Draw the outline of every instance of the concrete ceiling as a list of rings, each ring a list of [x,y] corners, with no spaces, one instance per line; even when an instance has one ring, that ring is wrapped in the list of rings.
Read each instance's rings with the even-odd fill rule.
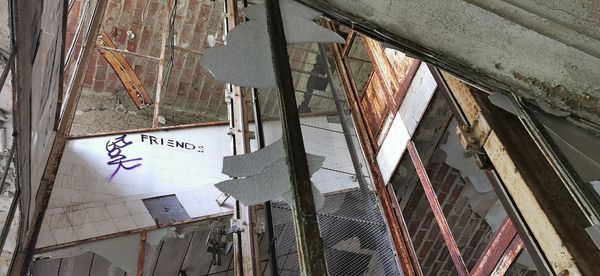
[[[320,10],[332,17],[380,39],[390,43],[426,61],[440,66],[488,90],[515,93],[534,102],[542,108],[556,110],[582,118],[600,125],[600,2],[592,0],[561,1],[513,0],[496,1],[478,0],[451,0],[445,1],[429,0],[389,1],[385,0],[367,1],[339,0],[298,0]]]

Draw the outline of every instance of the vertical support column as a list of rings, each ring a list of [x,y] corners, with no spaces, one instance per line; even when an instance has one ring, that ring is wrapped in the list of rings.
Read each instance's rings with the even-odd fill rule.
[[[155,97],[154,110],[152,124],[153,129],[159,127],[159,112],[161,95],[164,84],[164,75],[165,59],[167,47],[167,42],[169,30],[170,17],[172,12],[173,0],[167,0],[165,8],[166,13],[164,19],[162,32],[161,47],[161,51],[160,55],[158,71],[157,76],[157,83]]]
[[[266,4],[268,29],[279,99],[283,138],[286,151],[294,202],[292,208],[299,262],[299,268],[301,275],[321,276],[326,274],[326,270],[322,243],[319,230],[306,157],[295,96],[294,88],[282,19],[278,0],[267,0]]]
[[[254,206],[245,206],[240,202],[236,202],[234,209],[234,219],[238,219],[245,224],[245,231],[243,232],[234,234],[234,244],[235,274],[238,275],[250,276],[259,274],[260,266],[257,242],[254,229],[256,224],[256,211]],[[234,136],[233,143],[234,154],[245,154],[251,152],[249,134],[247,111],[247,99],[243,89],[238,86],[227,84],[226,88],[229,95],[228,99],[231,111],[231,134]],[[225,3],[225,11],[226,15],[225,30],[227,33],[237,25],[239,17],[237,1],[233,0],[227,0]]]

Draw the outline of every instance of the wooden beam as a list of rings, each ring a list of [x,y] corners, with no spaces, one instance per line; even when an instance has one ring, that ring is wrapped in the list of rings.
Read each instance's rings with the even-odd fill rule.
[[[111,49],[115,49],[115,45],[107,34],[104,32],[97,38],[96,45],[101,54],[111,66],[126,89],[129,95],[134,102],[137,108],[141,109],[152,104],[152,100],[150,96],[129,63],[121,53],[103,49],[98,47],[106,46]]]
[[[163,23],[160,58],[157,76],[156,88],[154,108],[153,118],[152,123],[152,127],[155,128],[159,126],[159,116],[161,95],[164,84],[165,78],[164,80],[165,75],[164,71],[166,59],[167,43],[169,33],[170,19],[172,11],[173,0],[167,0],[165,6],[165,12],[166,12]],[[169,53],[172,55],[175,53]]]
[[[33,226],[27,230],[27,234],[15,256],[14,264],[11,272],[11,276],[22,275],[27,275],[29,267],[33,257],[36,243],[42,223],[48,204],[58,168],[66,145],[83,85],[83,80],[88,67],[89,61],[94,47],[94,43],[100,27],[106,8],[108,0],[98,0],[91,19],[91,23],[87,31],[85,44],[83,44],[83,53],[80,58],[81,62],[75,69],[74,78],[74,84],[65,105],[64,112],[59,124],[57,133],[54,139],[48,161],[43,174],[35,201],[36,208],[31,219]]]

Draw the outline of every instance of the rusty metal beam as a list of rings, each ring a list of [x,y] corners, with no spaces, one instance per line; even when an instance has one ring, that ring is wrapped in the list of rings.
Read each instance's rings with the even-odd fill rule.
[[[31,219],[33,226],[28,229],[25,238],[22,242],[19,249],[15,254],[15,259],[11,272],[11,276],[22,275],[27,275],[29,267],[33,257],[36,243],[42,223],[48,204],[58,168],[66,145],[83,85],[83,79],[85,75],[94,46],[94,42],[99,31],[100,27],[107,5],[108,0],[98,0],[91,19],[91,23],[86,34],[86,42],[83,46],[83,53],[80,59],[81,63],[75,69],[73,90],[68,93],[70,96],[66,98],[67,102],[64,109],[52,147],[40,184],[35,200],[35,204],[36,208]]]
[[[410,252],[414,253],[405,222],[402,217],[400,220],[394,210],[395,209],[399,210],[398,202],[391,200],[380,173],[376,159],[372,140],[367,132],[367,124],[358,103],[357,96],[357,89],[347,66],[342,57],[340,46],[336,44],[331,44],[330,47],[339,76],[345,91],[354,120],[357,126],[356,128],[368,162],[369,168],[372,174],[375,187],[383,212],[393,243],[398,258],[397,260],[402,270],[405,275],[422,275],[418,262],[414,262]],[[322,23],[330,29],[335,30],[331,23],[323,20]]]
[[[137,268],[137,276],[143,276],[143,272],[145,255],[146,244],[147,232],[146,230],[142,230],[140,234],[140,240],[138,257]]]
[[[105,50],[103,49],[98,49],[101,54],[111,66],[126,89],[129,95],[138,109],[141,109],[153,103],[150,96],[134,71],[123,55],[123,54]],[[96,46],[106,46],[114,50],[115,45],[107,34],[103,32],[98,38],[96,42]]]
[[[452,233],[438,200],[428,175],[415,146],[413,141],[408,141],[407,148],[414,166],[433,212],[436,220],[439,227],[456,269],[459,275],[466,276],[469,274],[457,244],[453,237]]]
[[[236,201],[234,212],[234,218],[245,222],[245,231],[234,235],[235,271],[236,275],[242,275],[246,276],[259,275],[261,268],[256,234],[255,230],[256,222],[256,206],[245,206],[241,202]],[[229,103],[229,107],[232,112],[230,120],[232,121],[234,154],[246,154],[251,152],[250,143],[250,133],[249,126],[247,98],[245,94],[245,90],[240,87],[235,85],[227,84],[227,100]],[[240,19],[237,0],[227,0],[225,3],[226,24],[225,29],[225,34],[229,33],[238,23]],[[225,198],[229,198],[228,194]]]
[[[508,216],[497,231],[492,239],[489,243],[471,272],[472,276],[501,275],[503,274],[491,274],[494,269],[500,261],[516,236],[518,237],[517,230]]]
[[[278,0],[266,0],[267,23],[272,53],[272,57],[278,90],[283,137],[292,187],[293,202],[292,209],[296,238],[296,246],[298,251],[299,267],[300,274],[315,276],[327,275],[322,241],[320,235],[306,156],[297,107],[292,76],[280,8]]]
[[[520,236],[516,235],[502,256],[494,270],[488,275],[503,275],[507,272],[518,256],[524,248],[524,244]]]
[[[166,13],[164,19],[162,32],[161,49],[158,71],[157,75],[156,90],[155,97],[154,110],[152,122],[152,127],[157,128],[159,125],[159,116],[161,95],[164,84],[165,78],[164,68],[165,68],[167,46],[167,42],[169,31],[171,13],[172,13],[173,0],[167,0],[165,4],[165,9]]]

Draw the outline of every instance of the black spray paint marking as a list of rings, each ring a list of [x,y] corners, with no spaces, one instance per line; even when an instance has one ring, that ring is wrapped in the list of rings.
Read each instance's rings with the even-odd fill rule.
[[[132,144],[132,141],[125,141],[126,134],[122,134],[124,135],[118,137],[113,141],[107,141],[106,146],[106,150],[110,159],[112,159],[106,164],[111,165],[117,165],[117,167],[114,171],[109,177],[109,182],[116,175],[118,171],[122,168],[129,170],[133,169],[142,165],[142,164],[138,162],[133,165],[127,166],[124,164],[128,163],[142,160],[142,158],[127,159],[127,157],[122,154],[122,149]]]
[[[169,139],[160,138],[155,136],[145,134],[141,134],[141,142],[145,142],[150,144],[151,145],[158,145],[170,147],[175,148],[180,148],[200,152],[198,153],[203,153],[204,151],[204,146],[197,146],[193,144],[186,142],[185,142]]]

